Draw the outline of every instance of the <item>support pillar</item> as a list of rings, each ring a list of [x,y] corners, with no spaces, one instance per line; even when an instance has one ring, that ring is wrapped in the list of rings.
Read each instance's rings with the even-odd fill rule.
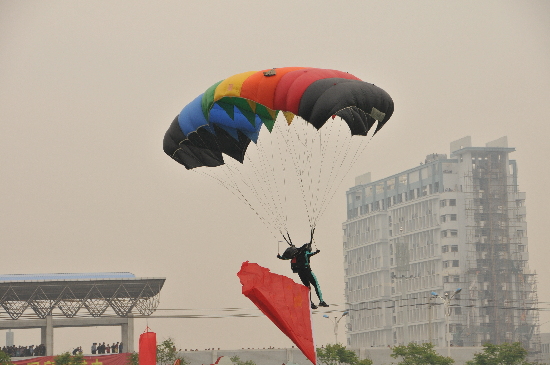
[[[129,353],[134,352],[134,317],[127,317],[127,323],[121,324],[121,340],[123,344],[123,351]]]
[[[41,328],[41,340],[42,342],[45,346],[46,352],[46,356],[52,356],[54,355],[53,346],[54,337],[53,336],[53,330],[52,315],[47,315],[45,319],[46,319],[46,326]]]

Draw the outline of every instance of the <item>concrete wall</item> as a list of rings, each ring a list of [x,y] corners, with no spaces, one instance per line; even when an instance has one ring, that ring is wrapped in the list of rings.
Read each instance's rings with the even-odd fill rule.
[[[289,349],[266,349],[244,350],[224,350],[202,351],[185,351],[178,353],[193,365],[209,365],[214,363],[218,357],[223,356],[231,357],[237,355],[243,361],[253,360],[258,365],[277,365],[288,364],[292,362],[299,365],[311,365],[311,363],[302,353],[298,348],[291,348]]]
[[[252,360],[258,365],[279,365],[293,363],[300,365],[310,365],[311,363],[299,350],[295,348],[289,349],[258,349],[250,350],[246,349],[238,350],[189,351],[180,352],[181,355],[193,365],[209,365],[214,363],[220,355],[230,357],[237,355],[242,361]],[[393,363],[397,363],[400,359],[394,359],[390,355],[393,351],[389,348],[363,348],[353,350],[359,355],[360,359],[369,358],[373,361],[374,365],[389,365]],[[464,365],[467,361],[472,360],[474,354],[483,350],[481,347],[456,347],[451,349],[451,356],[455,361],[455,365]],[[440,355],[446,356],[447,352],[447,348],[435,348]]]

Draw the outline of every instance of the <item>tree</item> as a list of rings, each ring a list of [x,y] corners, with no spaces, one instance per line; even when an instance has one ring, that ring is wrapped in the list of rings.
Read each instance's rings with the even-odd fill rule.
[[[433,349],[434,345],[430,343],[426,343],[419,345],[414,343],[410,343],[406,345],[397,346],[393,348],[393,352],[390,356],[394,358],[402,357],[402,359],[397,365],[450,365],[454,363],[452,358],[440,355]]]
[[[372,365],[372,360],[368,359],[359,360],[358,356],[354,351],[348,350],[341,344],[327,344],[326,348],[317,348],[317,359],[326,365],[338,365],[342,364],[357,365]]]
[[[189,365],[190,363],[184,357],[178,356],[178,352],[176,348],[175,344],[172,338],[167,338],[169,339],[164,340],[161,344],[157,345],[157,363],[164,365],[172,365],[176,360],[180,359],[180,365]]]
[[[57,365],[81,365],[85,364],[84,356],[80,353],[75,354],[77,355],[72,355],[68,352],[66,352],[62,354],[55,357],[54,358],[54,364]]]
[[[128,357],[127,365],[139,365],[139,354],[136,352],[132,352]]]
[[[514,343],[505,343],[498,345],[487,343],[483,345],[484,349],[482,353],[476,353],[473,360],[467,362],[466,365],[533,365],[526,361],[527,356],[527,352],[518,341]]]
[[[230,360],[236,365],[256,365],[254,361],[250,360],[246,361],[242,361],[239,356],[235,355],[236,356],[230,357]]]
[[[12,364],[11,359],[11,357],[6,353],[0,350],[0,365],[10,365]]]

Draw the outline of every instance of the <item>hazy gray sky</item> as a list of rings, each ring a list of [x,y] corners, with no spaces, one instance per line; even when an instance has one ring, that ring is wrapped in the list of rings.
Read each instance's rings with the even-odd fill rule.
[[[550,172],[547,162],[550,157],[550,3],[546,1],[263,1],[0,1],[0,225],[1,273],[129,271],[141,277],[166,277],[160,308],[195,308],[194,313],[208,314],[210,309],[230,307],[254,308],[243,295],[236,273],[245,259],[292,277],[287,263],[275,259],[277,244],[247,207],[210,179],[185,170],[162,152],[163,134],[182,107],[214,83],[238,72],[288,66],[308,66],[343,70],[382,87],[395,99],[395,113],[387,125],[372,141],[343,184],[317,228],[317,244],[322,251],[312,263],[328,302],[344,304],[341,224],[345,219],[345,193],[357,175],[371,171],[375,180],[415,166],[431,152],[449,153],[449,142],[470,134],[476,147],[506,135],[518,162],[520,190],[527,192],[527,217],[532,269],[538,270],[540,307],[550,309],[550,270],[547,234]],[[147,324],[161,339],[172,336],[180,348],[284,347],[292,344],[266,317],[251,318],[148,320]],[[56,330],[56,353],[96,341],[118,341],[119,329],[98,328],[85,330]],[[318,345],[333,341],[332,324],[319,314],[313,320]],[[16,331],[16,344],[39,343],[39,330]],[[145,320],[136,321],[136,338],[146,328]],[[541,323],[550,320],[549,312],[541,312]],[[0,332],[0,346],[6,339]],[[541,330],[550,331],[549,322]],[[345,339],[342,327],[339,339]]]

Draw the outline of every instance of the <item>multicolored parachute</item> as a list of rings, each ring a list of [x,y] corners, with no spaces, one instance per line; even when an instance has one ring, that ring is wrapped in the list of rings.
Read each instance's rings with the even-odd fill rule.
[[[316,365],[316,355],[312,331],[309,289],[303,285],[296,283],[290,278],[272,273],[267,269],[255,263],[247,262],[242,263],[241,270],[237,273],[242,285],[242,293],[252,301],[284,334],[288,336],[312,363]]]
[[[321,128],[330,117],[339,116],[347,123],[352,135],[361,135],[366,136],[370,128],[378,121],[377,132],[388,121],[393,112],[394,106],[391,97],[382,89],[372,84],[365,82],[346,72],[325,69],[298,67],[288,67],[261,71],[251,71],[232,76],[213,85],[185,107],[175,119],[164,136],[164,151],[171,157],[189,169],[204,166],[214,167],[224,164],[223,153],[242,163],[250,141],[257,142],[262,124],[271,132],[279,111],[282,111],[289,125],[292,121],[294,115],[298,115],[317,129]]]
[[[213,178],[252,209],[275,237],[293,230],[290,224],[305,228],[305,221],[297,223],[307,216],[311,229],[326,209],[331,199],[370,139],[390,118],[394,109],[393,101],[385,91],[346,72],[324,69],[300,67],[289,67],[258,71],[251,71],[232,76],[213,85],[186,106],[171,124],[164,137],[164,152],[187,168]],[[295,204],[303,200],[305,210]]]

